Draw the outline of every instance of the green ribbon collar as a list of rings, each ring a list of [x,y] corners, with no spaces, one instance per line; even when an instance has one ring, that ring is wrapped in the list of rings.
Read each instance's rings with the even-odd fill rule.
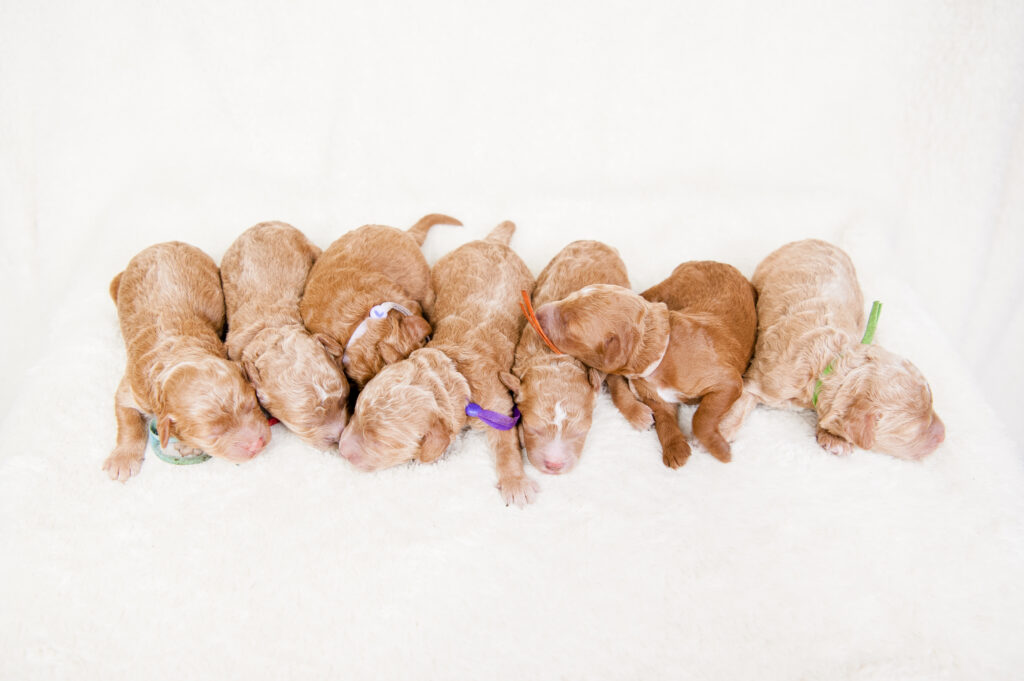
[[[861,340],[861,344],[872,344],[880,315],[882,304],[879,300],[873,301],[866,328],[863,336]],[[823,383],[823,379],[833,373],[836,360],[842,355],[840,354],[829,363],[823,370],[816,382],[812,398],[812,403],[816,408]]]

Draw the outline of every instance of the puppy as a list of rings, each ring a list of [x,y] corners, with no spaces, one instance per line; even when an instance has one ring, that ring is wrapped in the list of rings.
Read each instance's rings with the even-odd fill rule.
[[[354,415],[342,435],[338,452],[362,470],[375,470],[410,461],[432,462],[441,456],[468,421],[475,428],[484,429],[496,456],[498,487],[505,503],[521,506],[531,501],[539,488],[526,474],[511,415],[514,405],[508,388],[517,382],[509,372],[524,319],[519,310],[520,290],[531,291],[534,280],[524,263],[507,245],[516,226],[506,221],[494,229],[485,240],[467,243],[439,260],[432,270],[432,283],[437,296],[433,307],[434,336],[425,348],[414,351],[407,359],[385,367],[359,394]],[[493,429],[477,418],[467,418],[467,408],[471,402],[493,413],[485,416],[507,421],[505,430]]]
[[[154,414],[162,448],[172,435],[181,440],[183,454],[194,448],[236,463],[246,461],[258,454],[270,439],[270,429],[254,393],[237,364],[228,360],[220,337],[225,321],[225,307],[217,266],[211,258],[197,248],[179,241],[151,246],[135,256],[111,284],[110,293],[117,306],[121,331],[127,350],[127,368],[115,395],[115,413],[118,425],[116,446],[103,465],[111,478],[123,482],[140,470],[148,437],[145,415]]]
[[[606,377],[597,369],[591,368],[569,355],[558,355],[551,351],[532,327],[527,325],[523,330],[516,352],[512,373],[520,382],[518,389],[513,390],[522,418],[519,425],[521,438],[530,462],[543,473],[558,474],[569,472],[577,463],[591,424],[596,395]],[[629,287],[626,268],[616,250],[598,241],[576,241],[568,245],[557,254],[538,276],[533,294],[533,303],[537,305],[560,299],[588,285],[602,283]],[[651,410],[635,398],[623,377],[609,374],[607,381],[612,400],[630,423],[640,430],[652,424]]]
[[[825,449],[840,456],[852,452],[852,445],[915,461],[933,452],[944,439],[945,427],[933,410],[932,393],[925,379],[915,365],[877,345],[860,343],[865,323],[863,298],[850,257],[837,247],[821,240],[805,240],[784,245],[759,264],[752,279],[758,294],[759,331],[754,358],[745,378],[744,394],[730,412],[724,428],[732,432],[758,402],[777,407],[816,410],[818,417],[817,441]]]
[[[300,306],[303,321],[310,332],[328,337],[343,349],[342,360],[345,372],[360,388],[385,365],[404,359],[412,350],[422,347],[431,330],[422,312],[433,302],[429,266],[420,250],[429,229],[436,224],[462,225],[459,221],[444,215],[432,214],[424,217],[406,232],[387,226],[367,225],[347,233],[330,245],[317,260],[311,271]]]
[[[321,251],[298,230],[283,222],[265,222],[248,229],[231,246],[222,259],[221,272],[228,324],[226,343],[229,358],[240,363],[264,408],[308,443],[320,449],[328,449],[337,443],[346,420],[348,385],[335,359],[341,357],[341,346],[334,340],[321,334],[312,337],[303,326],[299,306],[309,272]]]
[[[674,469],[686,463],[691,449],[679,427],[675,403],[686,400],[701,401],[692,421],[695,438],[714,456],[725,463],[731,459],[731,448],[719,431],[719,422],[742,392],[742,376],[752,352],[756,330],[755,296],[752,286],[734,267],[720,263],[704,261],[682,263],[666,280],[639,295],[620,286],[600,285],[587,287],[558,302],[543,305],[535,311],[540,325],[558,348],[595,368],[629,377],[645,404],[652,409],[665,464]]]

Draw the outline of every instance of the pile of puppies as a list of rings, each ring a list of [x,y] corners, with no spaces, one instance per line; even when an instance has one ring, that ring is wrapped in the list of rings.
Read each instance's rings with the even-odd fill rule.
[[[323,253],[292,225],[262,222],[246,231],[228,248],[220,268],[201,250],[179,241],[155,245],[136,255],[110,285],[127,350],[127,368],[116,393],[117,444],[103,465],[112,479],[123,481],[140,471],[147,440],[147,419],[153,417],[162,448],[174,438],[183,457],[203,452],[238,463],[255,457],[270,439],[267,412],[315,448],[333,449],[363,471],[440,458],[465,425],[484,430],[496,456],[498,487],[506,504],[528,504],[539,488],[525,473],[521,446],[534,467],[548,474],[568,473],[577,463],[590,426],[596,397],[605,383],[618,410],[637,430],[655,425],[667,467],[683,466],[692,451],[675,413],[678,402],[698,402],[692,428],[695,439],[719,461],[730,461],[730,441],[755,404],[817,411],[819,444],[834,454],[848,454],[854,445],[917,461],[933,451],[945,438],[926,380],[910,362],[858,338],[865,324],[863,299],[850,258],[835,246],[815,239],[787,244],[765,258],[750,281],[730,265],[710,261],[681,263],[666,280],[640,294],[631,291],[625,265],[612,247],[591,240],[568,244],[535,279],[508,245],[516,226],[504,221],[485,238],[456,248],[430,268],[420,250],[432,225],[462,223],[447,216],[432,213],[406,231],[371,224],[344,234]]]

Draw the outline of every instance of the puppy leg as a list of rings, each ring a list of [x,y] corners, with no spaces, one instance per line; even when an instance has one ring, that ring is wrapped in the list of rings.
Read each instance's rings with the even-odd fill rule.
[[[148,438],[145,417],[136,407],[126,380],[122,378],[115,396],[115,414],[117,422],[117,438],[115,447],[102,466],[112,480],[125,482],[133,475],[137,474],[141,467]]]
[[[737,373],[715,384],[715,389],[703,395],[700,403],[693,417],[693,429],[695,437],[716,458],[723,462],[729,462],[731,458],[731,448],[719,430],[720,422],[740,396],[743,389],[741,376]]]
[[[627,379],[618,375],[611,374],[606,377],[606,381],[613,403],[631,425],[638,430],[646,430],[651,426],[654,420],[651,408],[641,402],[630,389]]]
[[[817,441],[822,448],[831,453],[838,456],[844,456],[849,455],[852,451],[852,444],[844,438],[819,427],[816,436]]]
[[[733,404],[719,423],[719,431],[726,441],[730,442],[734,441],[738,431],[751,411],[759,404],[763,402],[756,385],[748,381],[744,383],[742,395]]]
[[[679,426],[676,405],[661,400],[645,380],[632,381],[643,403],[651,409],[657,435],[662,446],[663,458],[663,463],[667,466],[674,469],[683,466],[691,454],[691,448]]]
[[[489,443],[496,453],[496,466],[498,478],[497,486],[507,506],[513,504],[520,507],[532,502],[539,491],[539,486],[525,474],[522,456],[515,430],[501,431],[494,429],[489,429],[487,435]]]

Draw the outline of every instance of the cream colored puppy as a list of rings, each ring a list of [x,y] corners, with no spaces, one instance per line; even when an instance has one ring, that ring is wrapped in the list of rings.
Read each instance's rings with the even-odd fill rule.
[[[754,356],[745,377],[744,392],[722,424],[730,435],[758,402],[771,406],[816,410],[819,419],[817,439],[823,448],[835,454],[848,454],[854,446],[916,461],[933,452],[944,439],[945,427],[933,410],[931,389],[915,365],[875,344],[860,343],[865,326],[864,302],[853,264],[847,254],[837,247],[821,240],[805,240],[784,245],[763,260],[751,279],[757,291],[758,333]]]
[[[430,462],[439,458],[466,424],[485,431],[496,456],[498,487],[505,502],[521,506],[531,501],[539,488],[526,476],[512,415],[514,404],[508,387],[518,382],[509,372],[524,319],[519,310],[520,290],[531,291],[534,280],[524,263],[507,245],[516,226],[505,221],[484,240],[469,242],[439,260],[431,272],[436,299],[432,308],[435,335],[425,348],[413,351],[407,359],[385,366],[359,395],[354,414],[339,443],[339,453],[363,470],[375,470],[410,461]]]
[[[321,334],[311,335],[303,325],[299,308],[308,275],[320,251],[296,228],[281,222],[265,222],[248,229],[233,243],[222,259],[221,272],[228,321],[227,350],[230,358],[240,363],[265,409],[313,447],[327,450],[337,443],[346,421],[348,384],[336,361],[342,350],[335,340]]]
[[[253,391],[238,365],[228,359],[220,337],[225,323],[224,300],[216,263],[207,255],[193,246],[178,241],[151,246],[132,258],[125,270],[114,278],[109,289],[116,306],[127,353],[127,367],[114,398],[117,422],[117,445],[103,465],[111,478],[123,482],[140,470],[148,438],[146,415],[155,415],[161,446],[166,447],[171,436],[179,438],[181,451],[188,455],[193,448],[236,463],[249,460],[261,451],[270,438],[270,429]]]

